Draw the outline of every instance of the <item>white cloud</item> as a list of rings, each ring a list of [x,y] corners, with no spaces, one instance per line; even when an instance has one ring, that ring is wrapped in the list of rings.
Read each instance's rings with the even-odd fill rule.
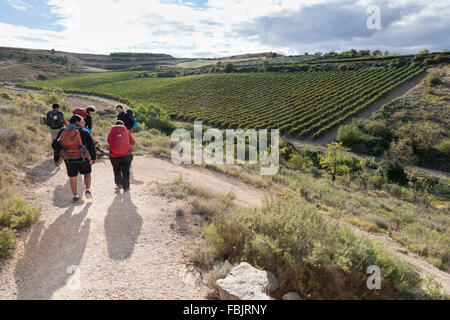
[[[14,8],[20,10],[27,10],[27,4],[20,0],[7,0],[7,3]]]
[[[339,6],[342,0],[306,0],[302,1],[290,0],[208,0],[206,7],[197,8],[190,3],[179,1],[133,0],[50,0],[46,2],[51,6],[51,13],[58,17],[57,25],[62,27],[64,31],[49,31],[21,27],[0,23],[0,31],[7,46],[41,48],[80,52],[107,53],[117,51],[128,51],[132,50],[168,53],[180,57],[205,55],[210,56],[222,56],[250,52],[277,51],[289,54],[304,52],[306,47],[296,44],[277,41],[263,42],[257,35],[246,37],[236,31],[236,26],[251,26],[252,21],[264,17],[283,17],[290,13],[301,12],[302,8],[323,4],[332,7]],[[402,25],[401,29],[406,30],[423,16],[430,15],[437,15],[449,6],[445,0],[433,0],[419,14],[408,16],[403,20],[396,22]],[[343,44],[352,45],[351,41],[339,44],[325,41],[323,35],[317,43],[308,43],[308,52],[334,46],[337,51]],[[428,1],[408,0],[385,0],[382,6],[390,6],[423,4]],[[277,24],[277,29],[270,29],[272,39],[276,38],[293,26]],[[364,6],[374,2],[370,0],[352,0]],[[320,25],[320,21],[304,21],[308,23]],[[9,1],[20,5],[21,0]]]

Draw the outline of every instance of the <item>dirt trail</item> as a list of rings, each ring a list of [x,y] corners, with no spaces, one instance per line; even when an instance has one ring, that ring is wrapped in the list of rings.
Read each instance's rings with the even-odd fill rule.
[[[259,206],[263,197],[262,192],[233,178],[214,172],[199,168],[174,166],[171,162],[154,158],[135,157],[133,168],[134,177],[130,194],[115,195],[114,191],[113,174],[109,161],[103,160],[94,165],[92,190],[94,195],[93,201],[83,201],[79,204],[73,204],[64,165],[58,170],[53,168],[51,159],[39,165],[26,175],[29,180],[37,183],[32,195],[34,203],[42,208],[42,217],[40,222],[32,227],[30,232],[24,232],[13,259],[5,261],[0,268],[0,299],[205,299],[206,289],[187,268],[182,252],[187,239],[170,227],[175,221],[175,209],[184,203],[180,201],[171,202],[155,194],[156,183],[170,182],[181,174],[184,180],[219,193],[235,192],[237,205],[246,206]],[[47,171],[53,171],[49,178]]]

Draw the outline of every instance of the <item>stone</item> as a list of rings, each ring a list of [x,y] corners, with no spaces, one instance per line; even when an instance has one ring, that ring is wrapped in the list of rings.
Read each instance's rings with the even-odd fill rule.
[[[273,300],[268,294],[280,287],[277,278],[269,271],[264,271],[256,269],[246,262],[242,262],[241,264],[232,268],[230,272],[225,279],[222,279],[215,281],[219,288],[220,296],[220,300]]]
[[[282,297],[282,300],[303,300],[301,296],[298,293],[294,292],[290,292],[286,294]]]

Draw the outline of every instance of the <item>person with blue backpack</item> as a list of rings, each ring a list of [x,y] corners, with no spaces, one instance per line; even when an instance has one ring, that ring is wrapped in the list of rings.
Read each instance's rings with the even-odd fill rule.
[[[132,110],[128,109],[125,113],[123,106],[119,105],[116,106],[116,110],[118,113],[117,120],[123,122],[125,127],[130,131],[134,128],[139,126],[138,125],[135,116]]]

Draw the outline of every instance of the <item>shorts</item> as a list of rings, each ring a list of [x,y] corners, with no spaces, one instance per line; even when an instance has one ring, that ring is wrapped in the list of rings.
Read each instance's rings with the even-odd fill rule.
[[[90,174],[92,171],[91,165],[89,160],[71,160],[69,161],[65,161],[67,170],[67,173],[69,177],[75,177],[79,174],[83,175],[88,174]]]

